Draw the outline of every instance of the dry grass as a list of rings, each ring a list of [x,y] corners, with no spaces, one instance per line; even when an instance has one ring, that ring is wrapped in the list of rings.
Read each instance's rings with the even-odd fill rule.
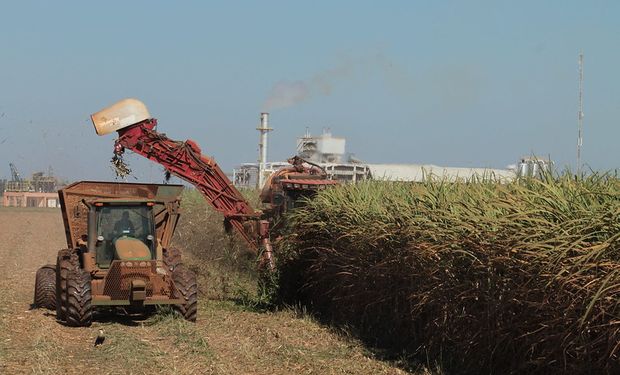
[[[615,176],[599,175],[576,179],[566,174],[560,177],[500,184],[484,179],[456,185],[438,181],[421,184],[369,183],[325,191],[290,216],[289,234],[280,253],[281,298],[288,303],[303,303],[328,321],[349,327],[371,344],[416,356],[423,361],[438,362],[458,373],[553,372],[582,373],[619,371],[620,225],[620,183]]]

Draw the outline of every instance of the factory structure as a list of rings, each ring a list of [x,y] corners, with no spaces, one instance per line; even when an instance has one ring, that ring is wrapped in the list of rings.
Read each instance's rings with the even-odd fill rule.
[[[332,179],[347,183],[354,183],[370,179],[381,180],[419,182],[434,178],[455,182],[468,180],[475,177],[485,177],[507,182],[523,176],[538,177],[552,168],[553,164],[550,158],[539,158],[534,156],[521,158],[514,167],[503,169],[481,168],[446,167],[429,164],[377,164],[365,162],[346,152],[346,138],[332,136],[330,129],[323,129],[322,135],[314,136],[306,129],[305,134],[296,141],[296,155],[323,168]],[[268,126],[268,113],[262,113],[259,127],[260,137],[258,162],[251,162],[242,164],[233,170],[232,179],[236,187],[247,188],[262,187],[268,176],[280,168],[290,166],[286,161],[274,162],[267,162],[267,133],[274,130]]]
[[[371,178],[368,166],[345,152],[346,138],[333,137],[329,129],[325,129],[320,136],[312,136],[308,131],[301,137],[297,139],[296,154],[307,161],[318,165],[326,171],[331,179],[353,183]],[[267,141],[262,138],[267,134],[261,133],[261,140],[259,144],[259,158],[258,163],[244,163],[233,170],[233,179],[235,186],[245,188],[262,187],[266,179],[274,172],[283,167],[291,166],[287,161],[271,162],[266,162],[266,148],[262,147]],[[259,131],[265,127],[260,126]]]
[[[30,179],[25,179],[21,176],[16,167],[13,163],[9,163],[11,174],[11,180],[0,179],[0,191],[2,206],[9,207],[37,207],[41,208],[45,207],[50,208],[60,207],[57,191],[58,186],[58,182],[51,171],[51,167],[46,176],[43,172],[35,172]]]

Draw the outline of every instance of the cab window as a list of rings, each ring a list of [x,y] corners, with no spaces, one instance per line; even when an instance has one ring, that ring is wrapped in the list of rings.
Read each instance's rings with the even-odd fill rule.
[[[117,239],[125,236],[141,240],[153,253],[153,241],[149,241],[147,237],[154,234],[151,207],[144,205],[110,205],[97,208],[97,235],[99,238],[103,237],[103,241],[98,242],[96,253],[96,260],[99,267],[108,268],[114,257],[114,243]]]

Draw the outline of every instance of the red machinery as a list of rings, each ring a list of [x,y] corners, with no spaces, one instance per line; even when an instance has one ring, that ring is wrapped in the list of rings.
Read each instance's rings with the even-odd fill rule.
[[[118,161],[126,148],[162,165],[168,173],[179,177],[195,186],[215,209],[223,214],[226,223],[237,229],[256,254],[262,249],[261,263],[273,268],[269,224],[286,211],[295,206],[295,202],[302,196],[307,196],[326,187],[336,185],[336,181],[328,180],[326,173],[317,166],[309,164],[297,157],[290,159],[292,166],[278,171],[269,178],[261,195],[262,202],[269,204],[265,212],[255,211],[222,171],[214,160],[202,154],[198,145],[192,139],[184,142],[171,140],[164,134],[156,131],[157,120],[151,117],[143,103],[134,99],[125,99],[91,116],[95,129],[100,136],[117,130],[118,134],[114,149],[115,159]],[[253,224],[246,228],[245,223]]]

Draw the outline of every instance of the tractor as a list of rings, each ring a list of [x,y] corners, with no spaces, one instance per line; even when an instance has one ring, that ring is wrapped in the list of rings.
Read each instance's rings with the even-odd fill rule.
[[[123,307],[132,311],[142,311],[151,305],[172,305],[187,321],[195,321],[197,310],[197,286],[195,274],[183,266],[180,252],[169,246],[179,217],[180,195],[184,187],[180,185],[166,185],[81,181],[59,190],[59,194],[68,248],[58,251],[56,265],[44,265],[36,272],[34,306],[56,310],[57,319],[69,326],[87,326],[91,324],[94,310],[102,308]]]

